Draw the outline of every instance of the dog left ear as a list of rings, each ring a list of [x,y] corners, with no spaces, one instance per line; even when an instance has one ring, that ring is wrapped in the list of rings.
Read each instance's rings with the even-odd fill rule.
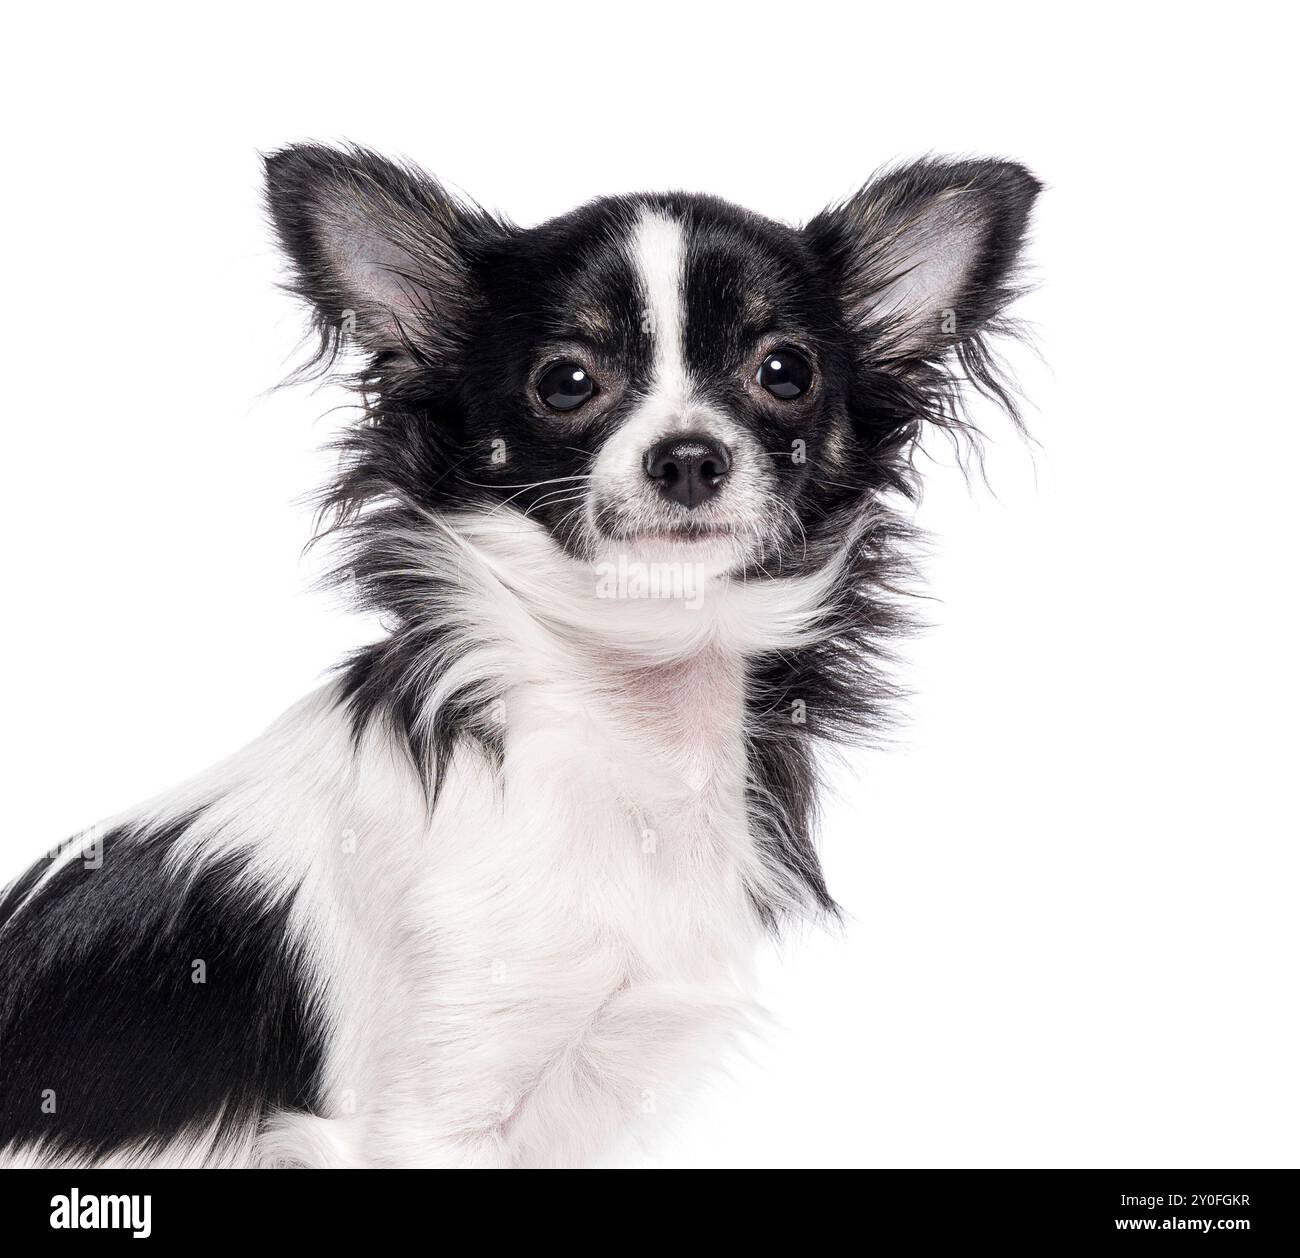
[[[1016,268],[1032,204],[1042,185],[1024,166],[1001,160],[946,161],[925,160],[884,174],[846,201],[821,213],[804,228],[809,242],[829,268],[851,330],[857,335],[865,358],[885,368],[899,371],[938,358],[978,336],[1018,294]]]
[[[279,240],[292,265],[291,289],[310,303],[324,349],[350,334],[368,350],[392,360],[422,363],[444,362],[455,354],[460,335],[477,306],[471,259],[474,243],[500,224],[481,211],[458,202],[427,174],[357,147],[340,148],[301,143],[266,157],[267,203]]]

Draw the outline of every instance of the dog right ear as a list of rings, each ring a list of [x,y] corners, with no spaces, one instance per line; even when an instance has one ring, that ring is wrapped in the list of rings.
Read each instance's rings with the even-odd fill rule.
[[[284,148],[265,157],[267,204],[281,245],[292,266],[289,288],[310,303],[324,347],[350,336],[376,355],[428,366],[454,359],[465,327],[477,307],[471,260],[474,242],[502,225],[483,212],[455,201],[437,182],[416,168],[391,162],[367,150],[304,144]]]
[[[979,356],[980,339],[1020,291],[1017,268],[1032,205],[1042,185],[1020,164],[996,159],[950,160],[926,159],[885,173],[846,201],[823,212],[808,224],[805,236],[827,264],[839,290],[847,321],[868,360],[887,370],[905,372],[919,363],[937,361],[953,350]]]

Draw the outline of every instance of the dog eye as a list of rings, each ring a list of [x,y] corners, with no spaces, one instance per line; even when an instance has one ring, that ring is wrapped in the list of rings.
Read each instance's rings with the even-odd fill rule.
[[[794,400],[808,391],[812,381],[812,369],[809,362],[799,353],[787,347],[772,352],[763,360],[756,377],[757,382],[776,398],[785,401]]]
[[[595,393],[595,385],[586,369],[571,361],[561,361],[552,365],[543,373],[538,382],[537,391],[540,398],[548,407],[560,411],[571,411],[587,402]]]

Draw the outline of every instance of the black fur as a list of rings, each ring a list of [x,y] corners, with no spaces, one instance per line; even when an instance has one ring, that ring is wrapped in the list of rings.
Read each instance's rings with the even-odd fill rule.
[[[890,641],[908,625],[900,603],[912,539],[899,504],[918,492],[911,456],[926,424],[974,439],[960,405],[968,381],[1017,415],[988,347],[989,334],[1013,330],[1004,313],[1018,292],[1016,263],[1038,183],[1014,163],[925,161],[887,174],[801,229],[772,222],[709,197],[678,194],[603,199],[529,231],[454,199],[426,175],[363,150],[297,146],[267,159],[269,211],[293,267],[290,288],[311,304],[322,365],[349,354],[364,413],[341,441],[341,473],[321,497],[322,533],[341,534],[339,576],[384,618],[389,633],[345,664],[344,687],[358,736],[376,719],[400,730],[433,800],[449,759],[464,739],[500,753],[491,687],[455,694],[426,725],[428,671],[473,648],[455,619],[459,591],[412,552],[443,512],[511,503],[538,522],[578,562],[629,527],[619,504],[595,490],[554,491],[582,474],[649,390],[653,365],[638,278],[624,244],[647,208],[680,222],[685,246],[685,357],[700,392],[767,456],[777,510],[740,577],[755,582],[835,568],[816,643],[752,660],[745,719],[754,839],[796,896],[816,910],[835,911],[812,843],[817,799],[816,744],[869,738],[886,723],[895,695],[887,670]],[[320,1103],[324,1026],[287,929],[293,892],[268,893],[235,855],[202,860],[189,870],[171,859],[194,818],[104,837],[97,864],[39,862],[0,896],[0,1146],[35,1144],[62,1160],[93,1159],[136,1145],[147,1155],[177,1136],[248,1133],[273,1111],[316,1112]],[[538,374],[563,354],[580,355],[601,386],[597,401],[571,416],[548,413],[536,393]],[[754,355],[775,336],[815,363],[816,388],[781,403],[754,386]],[[953,271],[942,320],[890,298],[957,244],[967,264]],[[756,911],[775,929],[782,906],[758,902]]]
[[[707,197],[680,194],[601,200],[528,232],[452,199],[429,177],[363,150],[299,146],[268,158],[268,201],[282,243],[294,266],[291,288],[312,303],[326,361],[345,345],[338,320],[344,307],[366,314],[373,326],[354,330],[363,354],[354,378],[364,399],[364,419],[341,442],[342,471],[321,501],[325,532],[343,528],[343,568],[364,602],[384,616],[393,633],[349,663],[345,678],[358,730],[373,718],[389,719],[408,734],[416,764],[435,783],[460,737],[496,745],[485,694],[463,694],[447,705],[432,728],[419,727],[419,665],[439,656],[442,629],[424,614],[432,600],[455,600],[401,563],[401,537],[422,528],[425,512],[510,502],[544,524],[577,558],[584,555],[577,503],[534,483],[580,473],[643,394],[649,363],[633,275],[618,243],[642,207],[660,208],[684,223],[687,237],[686,358],[714,402],[742,421],[770,453],[783,496],[799,526],[774,522],[768,550],[745,576],[753,580],[815,569],[852,547],[826,615],[835,631],[816,647],[755,661],[748,696],[753,815],[759,840],[815,905],[833,909],[812,844],[816,794],[814,741],[867,738],[886,721],[894,692],[883,670],[888,643],[907,623],[896,596],[905,580],[910,533],[895,505],[918,492],[911,455],[927,423],[965,439],[978,437],[963,417],[961,389],[966,380],[1020,418],[988,345],[991,333],[1015,331],[1004,312],[1018,292],[1016,264],[1038,182],[1020,166],[1004,161],[924,161],[888,173],[798,230]],[[872,303],[913,265],[920,247],[955,236],[971,242],[973,260],[941,321],[907,331]],[[530,364],[571,343],[619,385],[620,397],[586,422],[566,423],[541,413],[530,391]],[[814,402],[771,407],[742,388],[744,358],[765,331],[774,330],[816,353],[821,383]],[[344,274],[329,262],[331,237],[335,254],[369,250],[403,285],[395,332],[364,291],[375,275]],[[795,437],[807,442],[807,460],[789,457]],[[492,463],[493,442],[503,442],[510,459]],[[338,225],[367,217],[359,237]],[[835,432],[844,438],[833,458],[828,443]],[[807,719],[790,719],[797,700]]]
[[[314,1111],[320,1087],[321,1027],[308,997],[298,959],[286,945],[287,899],[260,900],[233,857],[203,863],[193,874],[165,868],[168,853],[189,821],[135,835],[113,830],[103,838],[90,863],[74,855],[16,912],[49,862],[42,862],[15,885],[0,906],[0,1145],[38,1142],[64,1160],[100,1157],[131,1145],[155,1150],[182,1133],[209,1134],[217,1141],[276,1109]],[[205,966],[204,982],[194,982],[198,960]]]

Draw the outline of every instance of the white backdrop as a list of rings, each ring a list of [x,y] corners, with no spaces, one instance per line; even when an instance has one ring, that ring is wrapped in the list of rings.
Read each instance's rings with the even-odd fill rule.
[[[1295,183],[1285,39],[1240,3],[1222,20],[1098,4],[1067,19],[1042,6],[928,5],[903,18],[840,4],[655,3],[644,6],[549,4],[518,8],[359,5],[231,6],[203,20],[170,8],[17,18],[6,82],[5,428],[3,494],[6,815],[0,845],[4,876],[70,832],[171,784],[248,740],[369,629],[308,589],[306,492],[323,476],[337,390],[267,392],[291,360],[303,320],[283,294],[260,207],[258,152],[298,138],[351,139],[416,160],[489,206],[531,224],[597,194],[668,186],[711,191],[786,220],[804,220],[888,160],[935,151],[1021,158],[1047,181],[1031,252],[1042,286],[1024,305],[1045,361],[1015,352],[1040,448],[1033,453],[993,418],[992,495],[940,462],[918,518],[934,534],[928,632],[908,647],[909,718],[892,750],[849,757],[826,817],[823,850],[846,930],[789,940],[764,963],[764,998],[782,1026],[713,1088],[652,1155],[659,1165],[1296,1165],[1300,1121],[1296,824],[1292,796],[1296,704],[1293,487],[1300,467],[1293,385]]]

